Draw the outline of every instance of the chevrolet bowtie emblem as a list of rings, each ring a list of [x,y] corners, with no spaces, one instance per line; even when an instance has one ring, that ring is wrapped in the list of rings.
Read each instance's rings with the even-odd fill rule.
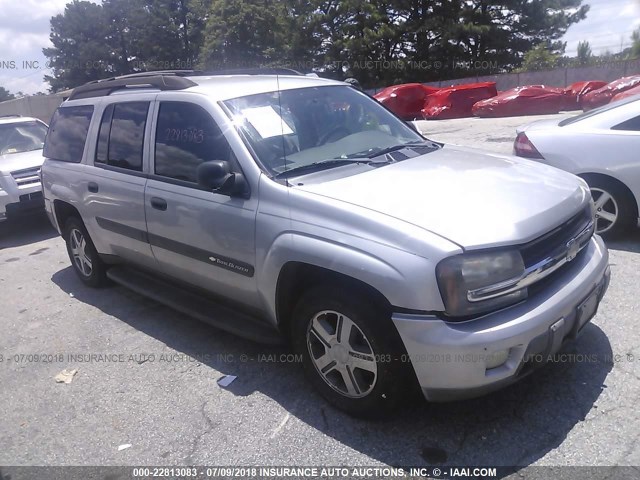
[[[566,258],[567,262],[569,262],[573,260],[577,255],[580,249],[580,246],[578,242],[574,239],[572,239],[566,244],[567,248]]]

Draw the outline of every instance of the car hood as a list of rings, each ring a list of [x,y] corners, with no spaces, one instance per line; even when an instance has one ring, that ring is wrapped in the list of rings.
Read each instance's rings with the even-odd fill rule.
[[[296,187],[307,192],[328,197],[376,211],[418,226],[444,237],[468,249],[525,243],[547,232],[572,217],[589,202],[590,194],[585,183],[573,175],[551,167],[519,158],[460,147],[445,146],[437,151],[340,179],[315,183],[312,176],[300,177]]]
[[[8,174],[13,171],[26,169],[40,166],[44,163],[43,151],[40,149],[26,152],[0,155],[0,174]]]

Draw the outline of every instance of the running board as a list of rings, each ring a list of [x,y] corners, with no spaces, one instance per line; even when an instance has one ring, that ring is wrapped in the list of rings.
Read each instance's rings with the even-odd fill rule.
[[[273,345],[280,345],[284,343],[284,339],[277,330],[247,314],[238,312],[229,307],[143,272],[122,266],[113,266],[107,270],[107,277],[113,281],[139,294],[152,299],[173,309],[228,332],[259,343]]]

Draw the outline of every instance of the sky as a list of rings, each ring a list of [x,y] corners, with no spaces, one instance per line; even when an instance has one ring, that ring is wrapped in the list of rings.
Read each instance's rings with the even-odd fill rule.
[[[50,17],[63,12],[68,0],[0,0],[0,85],[13,93],[20,91],[29,94],[48,91],[49,85],[43,80],[43,76],[51,71],[46,70],[46,58],[42,53],[42,48],[49,47]],[[584,0],[582,4],[589,4],[591,8],[586,19],[570,27],[563,40],[567,42],[566,55],[575,56],[578,42],[588,39],[594,54],[600,54],[608,50],[614,53],[630,45],[630,38],[632,31],[640,26],[640,0]]]
[[[640,0],[583,0],[583,4],[590,4],[590,9],[585,20],[571,26],[562,40],[567,42],[565,55],[576,56],[578,42],[585,40],[589,41],[593,53],[597,55],[601,54],[608,50],[612,53],[620,52],[622,44],[623,49],[631,45],[631,33],[640,26]]]

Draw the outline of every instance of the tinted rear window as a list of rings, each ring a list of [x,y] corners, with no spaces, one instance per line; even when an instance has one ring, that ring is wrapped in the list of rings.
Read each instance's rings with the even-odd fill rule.
[[[54,113],[45,142],[44,151],[44,156],[51,159],[62,161],[77,163],[81,161],[89,127],[93,111],[93,106],[87,105],[82,106],[66,107],[60,108]]]
[[[105,109],[101,123],[96,154],[96,163],[105,163],[109,165],[136,171],[142,171],[142,161],[145,125],[149,106],[149,102],[125,102],[111,105]]]

